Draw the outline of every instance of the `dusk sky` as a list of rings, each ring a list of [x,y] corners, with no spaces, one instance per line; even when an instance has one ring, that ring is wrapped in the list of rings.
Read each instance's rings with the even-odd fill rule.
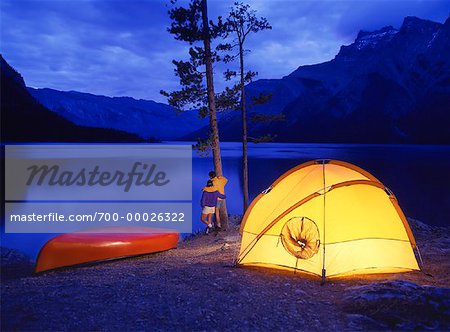
[[[166,31],[170,23],[167,12],[171,6],[169,0],[75,0],[30,1],[18,0],[1,0],[1,29],[0,50],[5,59],[22,74],[27,85],[33,87],[46,87],[61,90],[73,90],[111,96],[128,96],[165,102],[165,98],[159,94],[160,89],[172,90],[178,88],[178,81],[173,72],[172,59],[186,59],[187,44],[176,40]],[[253,0],[247,1],[258,14],[267,18],[274,29],[250,36],[248,47],[253,51],[246,57],[249,68],[259,73],[258,78],[280,78],[287,75],[301,65],[324,62],[333,58],[341,45],[352,43],[359,30],[375,30],[387,25],[399,28],[405,16],[415,16],[443,23],[450,13],[450,1],[384,1],[313,1]],[[209,0],[210,18],[227,14],[234,1]],[[217,78],[222,77],[217,69]],[[219,88],[224,86],[218,81]]]

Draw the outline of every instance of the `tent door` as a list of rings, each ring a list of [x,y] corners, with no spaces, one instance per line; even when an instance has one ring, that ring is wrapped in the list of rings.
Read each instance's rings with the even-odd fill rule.
[[[320,242],[320,237],[319,230],[316,224],[312,219],[302,216],[290,218],[284,225],[280,234],[281,241],[285,250],[298,259],[309,259],[319,252]]]

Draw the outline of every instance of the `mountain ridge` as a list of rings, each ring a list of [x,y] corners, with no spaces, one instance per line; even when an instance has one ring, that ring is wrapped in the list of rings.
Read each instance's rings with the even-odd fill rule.
[[[351,45],[343,45],[334,59],[320,64],[301,66],[290,74],[278,80],[257,80],[247,86],[248,98],[263,93],[273,92],[274,100],[249,112],[274,114],[283,113],[286,118],[285,123],[263,124],[249,123],[250,136],[256,136],[266,133],[276,134],[279,141],[310,142],[366,143],[427,143],[450,144],[450,135],[443,125],[450,123],[450,114],[444,110],[450,108],[450,87],[448,83],[450,79],[449,51],[450,19],[443,24],[407,16],[398,30],[388,26],[371,32],[360,32]],[[240,130],[232,129],[229,122],[221,127],[221,138],[228,140],[236,140],[239,136],[232,133]],[[361,40],[372,40],[376,36],[376,42],[359,48]],[[241,125],[235,120],[234,127]],[[421,130],[424,121],[428,124]]]
[[[6,61],[0,54],[1,99],[1,113],[2,117],[1,126],[1,141],[6,142],[120,142],[143,142],[141,138],[135,135],[106,128],[92,128],[84,126],[78,126],[47,109],[36,100],[28,93],[23,77],[13,68]]]
[[[28,91],[46,107],[79,125],[86,125],[94,127],[109,127],[136,134],[144,138],[154,138],[166,140],[175,140],[179,137],[185,135],[206,124],[206,120],[198,118],[197,112],[189,111],[178,114],[173,108],[166,104],[156,102],[151,100],[137,99],[130,97],[110,97],[75,91],[62,91],[46,88],[37,89],[28,87]]]
[[[271,134],[279,141],[306,142],[365,143],[387,143],[450,144],[450,131],[446,130],[446,124],[450,123],[450,87],[450,19],[440,23],[413,17],[406,17],[398,29],[389,25],[373,31],[359,31],[353,43],[342,46],[334,58],[323,63],[300,66],[291,73],[279,79],[259,79],[246,86],[248,102],[261,93],[272,93],[272,99],[266,104],[256,106],[248,110],[249,118],[258,114],[284,114],[286,122],[249,123],[249,137]],[[171,107],[162,103],[129,97],[109,97],[74,91],[65,92],[51,89],[29,89],[30,93],[46,107],[77,124],[118,129],[148,137],[154,136],[166,140],[194,140],[207,137],[209,131],[207,119],[199,119],[195,111],[188,111],[177,115]],[[240,112],[230,111],[219,115],[220,138],[224,141],[238,141],[242,138]]]

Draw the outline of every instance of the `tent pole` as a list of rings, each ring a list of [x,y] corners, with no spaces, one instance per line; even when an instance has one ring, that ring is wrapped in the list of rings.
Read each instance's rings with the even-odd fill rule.
[[[424,272],[424,267],[422,257],[418,246],[416,243],[416,248],[418,255],[420,263],[420,267],[423,272]]]
[[[434,277],[433,276],[433,275],[429,273],[425,272],[425,269],[422,257],[420,251],[419,247],[416,242],[416,244],[415,248],[416,248],[419,259],[419,266],[421,270],[421,272],[428,276]]]
[[[418,255],[419,257],[419,264],[420,270],[427,276],[432,277],[434,276],[430,273],[426,273],[425,270],[425,265],[423,264],[422,255],[421,255],[419,247],[416,242],[417,257]]]
[[[321,285],[325,284],[326,275],[325,262],[325,220],[326,214],[325,216],[326,198],[326,190],[325,171],[325,162],[322,162],[323,172],[323,221],[323,253],[322,272],[322,278]]]
[[[235,252],[232,264],[233,267],[238,267],[239,265],[239,250],[236,251],[238,252]]]
[[[321,285],[322,287],[325,283],[326,279],[326,271],[323,267],[322,272],[322,278]]]
[[[426,276],[435,277],[430,273],[425,272],[424,266],[422,258],[418,245],[416,244],[415,248],[416,248],[419,259],[419,266],[421,270],[421,272],[425,274]]]

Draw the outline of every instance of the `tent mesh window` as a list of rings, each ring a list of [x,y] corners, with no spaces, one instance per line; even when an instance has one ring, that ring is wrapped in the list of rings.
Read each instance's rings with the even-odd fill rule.
[[[306,217],[293,217],[287,221],[283,227],[280,235],[282,244],[288,252],[297,258],[302,259],[309,259],[315,255],[319,251],[320,241],[319,231],[315,222]]]

